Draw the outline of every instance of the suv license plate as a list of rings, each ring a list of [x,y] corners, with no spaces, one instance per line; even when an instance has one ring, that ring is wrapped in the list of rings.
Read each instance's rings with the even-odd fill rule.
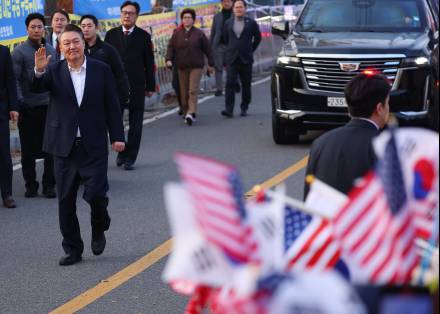
[[[327,102],[328,107],[347,107],[347,105],[346,101],[344,97],[328,97]]]

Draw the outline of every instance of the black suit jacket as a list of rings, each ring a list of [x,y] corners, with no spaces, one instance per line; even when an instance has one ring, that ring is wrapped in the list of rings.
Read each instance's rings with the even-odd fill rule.
[[[17,94],[17,90],[16,81],[13,70],[13,66],[10,52],[8,48],[4,46],[0,45],[0,121],[9,121],[9,111],[18,111]]]
[[[332,130],[315,140],[311,148],[309,161],[306,172],[306,176],[310,174],[340,191],[346,194],[351,190],[354,180],[361,177],[374,167],[376,161],[376,157],[372,145],[372,139],[380,133],[373,124],[367,121],[359,119],[352,119],[348,124],[342,127]],[[306,197],[310,187],[305,183],[304,199]]]
[[[124,36],[121,25],[108,31],[105,38],[105,41],[115,47],[119,53],[123,61],[130,85],[132,91],[139,90],[154,92],[155,90],[154,54],[150,34],[138,27],[135,27],[133,31],[129,36]]]
[[[46,35],[45,40],[46,44],[48,44],[55,48],[55,45],[53,41],[53,31],[51,31]],[[59,51],[56,51],[56,61],[60,60],[61,56]]]
[[[86,77],[84,93],[81,105],[78,105],[67,62],[60,61],[48,67],[43,77],[39,78],[34,77],[32,89],[36,92],[50,91],[51,95],[51,101],[48,108],[43,146],[43,151],[59,157],[66,157],[70,154],[79,126],[83,143],[88,154],[93,157],[101,157],[108,153],[108,133],[112,143],[116,141],[124,142],[124,132],[115,82],[110,68],[106,64],[88,57],[86,67]]]
[[[226,45],[226,64],[233,64],[239,58],[243,64],[250,64],[254,61],[253,57],[253,53],[258,47],[261,41],[261,35],[259,27],[255,20],[245,17],[245,26],[240,38],[238,38],[233,30],[234,20],[234,16],[233,16],[225,22],[223,34],[223,38]]]
[[[107,43],[101,40],[98,35],[95,45],[93,47],[89,47],[87,43],[86,44],[85,54],[109,65],[113,73],[117,86],[120,100],[122,104],[126,104],[129,100],[129,96],[130,88],[128,78],[126,73],[121,59],[118,53],[114,47]]]

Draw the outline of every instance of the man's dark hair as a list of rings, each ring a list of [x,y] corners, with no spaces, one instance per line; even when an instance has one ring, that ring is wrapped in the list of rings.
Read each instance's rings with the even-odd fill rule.
[[[180,18],[183,19],[183,16],[186,14],[190,14],[192,16],[193,20],[196,20],[196,13],[194,9],[189,8],[185,8],[185,9],[181,11]]]
[[[75,32],[79,34],[84,41],[84,35],[81,29],[77,26],[73,24],[67,24],[63,32],[61,32],[59,39],[64,33],[71,32]]]
[[[36,19],[40,20],[43,24],[44,26],[46,25],[44,16],[42,14],[38,13],[31,13],[26,17],[25,22],[26,27],[29,27],[29,25],[31,21]]]
[[[67,19],[68,22],[70,22],[70,18],[68,13],[64,10],[63,9],[60,9],[56,10],[52,13],[51,18],[51,22],[52,22],[55,15],[57,13],[64,15]]]
[[[126,1],[120,6],[120,10],[122,11],[124,7],[128,6],[130,5],[135,7],[137,15],[139,15],[140,11],[140,6],[137,2],[133,1]]]
[[[353,117],[369,118],[373,114],[378,103],[385,104],[386,99],[390,93],[391,87],[389,80],[384,75],[372,75],[360,74],[349,81],[345,88],[345,96],[347,101],[349,114]]]
[[[82,16],[80,20],[80,26],[81,24],[82,23],[84,19],[88,19],[92,20],[95,26],[98,26],[98,20],[94,15],[88,14],[83,16]]]
[[[247,2],[244,0],[234,0],[234,5],[235,7],[235,3],[240,2],[242,2],[245,8],[247,8]]]

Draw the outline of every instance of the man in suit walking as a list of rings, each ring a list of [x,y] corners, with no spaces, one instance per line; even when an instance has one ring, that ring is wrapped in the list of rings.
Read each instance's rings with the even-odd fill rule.
[[[210,37],[210,41],[211,47],[214,53],[215,70],[215,74],[216,88],[215,96],[221,96],[223,93],[223,69],[225,65],[226,50],[226,46],[224,40],[223,34],[224,26],[227,20],[232,17],[233,0],[222,0],[221,2],[222,8],[221,12],[217,13],[214,17],[212,25]]]
[[[328,132],[314,141],[310,151],[310,156],[306,172],[306,177],[311,175],[346,194],[351,190],[354,180],[363,176],[375,165],[376,157],[372,145],[373,138],[379,134],[380,130],[384,128],[389,118],[389,94],[392,87],[386,77],[379,75],[371,75],[361,74],[350,80],[345,89],[345,95],[351,120],[348,124]],[[304,199],[307,195],[309,190],[309,182],[305,182]]]
[[[13,172],[10,148],[10,137],[9,120],[17,122],[19,115],[18,110],[17,97],[16,82],[13,70],[11,55],[7,47],[0,45],[0,189],[3,205],[6,208],[16,208],[16,203],[12,196],[12,178]]]
[[[137,2],[125,1],[121,6],[121,26],[112,29],[106,34],[105,41],[114,46],[122,58],[129,81],[131,90],[130,101],[128,105],[129,115],[129,129],[126,149],[123,153],[118,155],[117,162],[118,167],[124,165],[124,170],[133,170],[134,166],[139,150],[141,139],[145,96],[151,97],[155,90],[155,83],[154,60],[153,49],[150,34],[135,25],[140,12],[140,7]]]
[[[227,75],[226,86],[225,109],[221,112],[223,116],[229,117],[233,117],[233,113],[235,102],[235,91],[238,75],[241,81],[242,89],[241,116],[246,116],[249,105],[251,101],[251,89],[253,60],[253,53],[258,47],[261,41],[261,35],[258,24],[253,20],[246,16],[247,3],[243,0],[236,0],[233,7],[234,17],[229,19],[225,24],[223,35],[226,46],[226,53]]]
[[[82,260],[83,246],[78,219],[76,213],[76,200],[80,182],[84,184],[83,198],[88,202],[91,208],[92,241],[91,245],[93,254],[100,255],[104,250],[106,243],[104,232],[109,229],[110,219],[107,209],[109,201],[107,197],[108,185],[107,175],[108,163],[108,134],[114,151],[120,152],[124,150],[124,133],[116,86],[111,70],[107,65],[84,55],[85,43],[82,32],[77,26],[67,25],[60,37],[60,48],[66,59],[48,67],[50,57],[46,57],[45,48],[40,48],[35,55],[35,76],[32,88],[37,92],[51,92],[51,100],[48,110],[43,150],[55,156],[55,171],[59,204],[59,215],[60,227],[63,238],[62,245],[66,254],[58,263],[63,266],[74,264]]]
[[[105,63],[110,66],[116,82],[121,106],[127,104],[129,101],[129,95],[130,89],[128,79],[121,59],[115,48],[111,45],[101,40],[100,36],[98,34],[98,19],[92,15],[83,15],[80,20],[80,26],[86,41],[86,47],[85,54]]]

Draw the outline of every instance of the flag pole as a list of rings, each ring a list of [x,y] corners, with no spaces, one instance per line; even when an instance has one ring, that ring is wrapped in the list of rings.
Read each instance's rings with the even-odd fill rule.
[[[331,217],[330,216],[311,208],[307,207],[304,203],[304,202],[297,200],[286,195],[283,196],[283,197],[286,204],[307,214],[311,215],[315,215],[325,219],[330,219]],[[268,196],[274,198],[278,195],[278,192],[268,189],[263,192]],[[261,186],[256,185],[253,189],[257,196],[262,190]]]

